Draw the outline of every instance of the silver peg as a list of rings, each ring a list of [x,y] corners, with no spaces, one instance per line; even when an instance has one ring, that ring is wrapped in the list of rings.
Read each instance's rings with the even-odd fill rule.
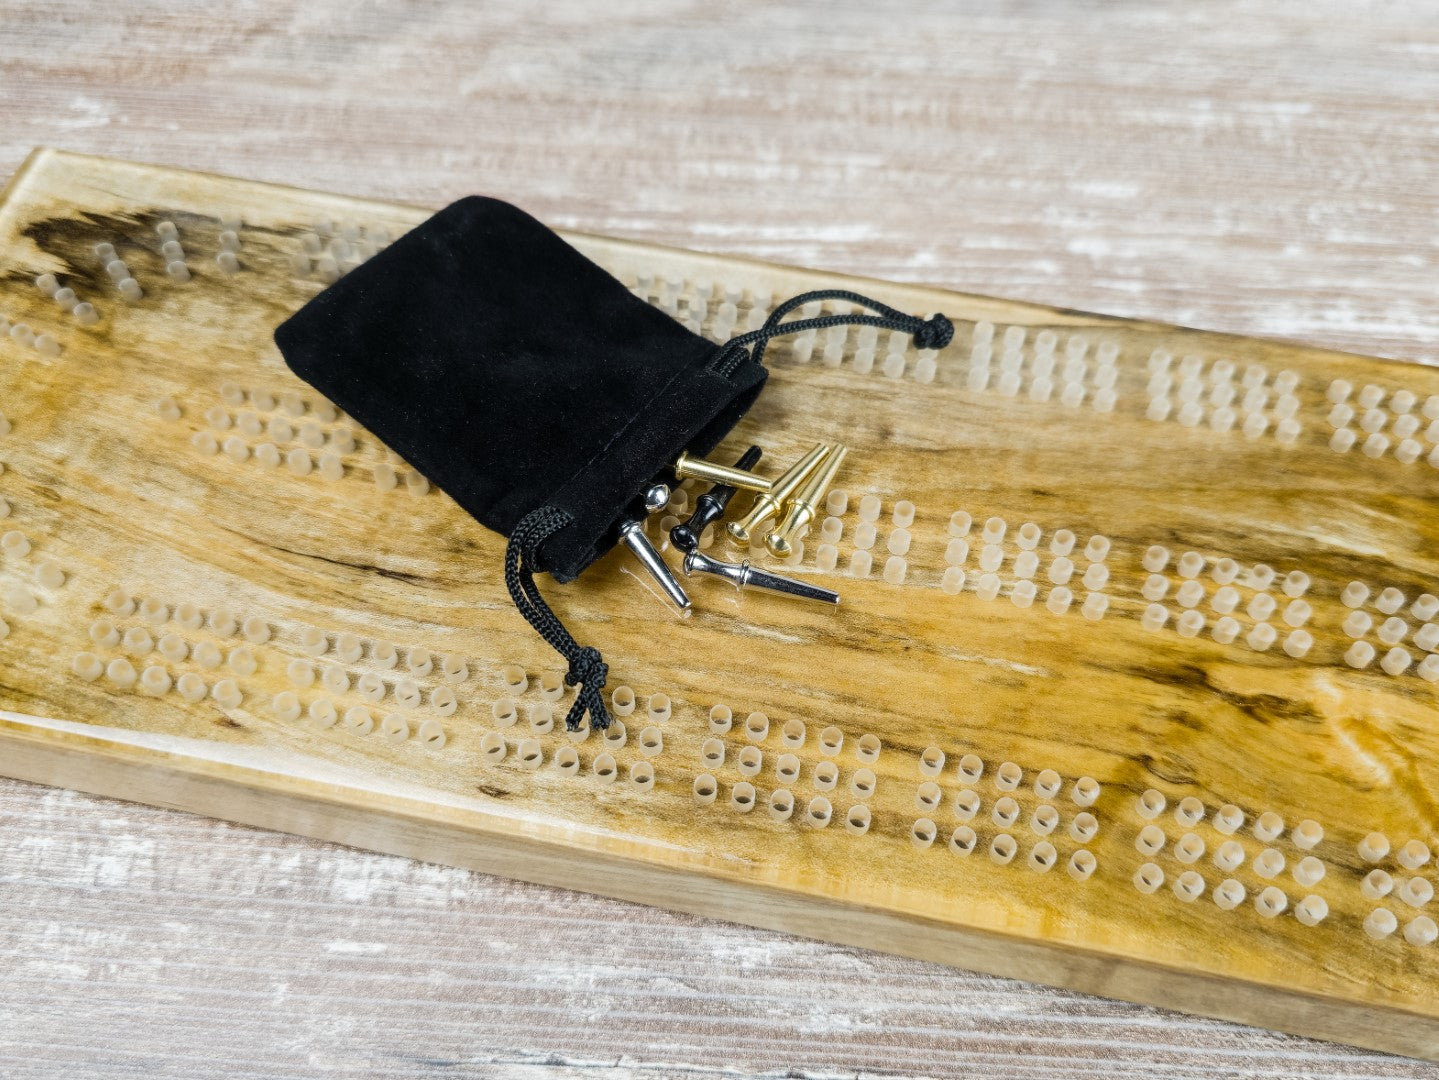
[[[720,561],[698,551],[691,551],[684,556],[683,569],[686,574],[703,573],[725,578],[740,589],[751,588],[837,605],[840,599],[838,592],[754,567],[747,561],[736,564]]]
[[[691,607],[690,599],[644,531],[643,522],[638,520],[630,520],[621,525],[619,532],[620,540],[627,546],[675,604],[684,612]]]

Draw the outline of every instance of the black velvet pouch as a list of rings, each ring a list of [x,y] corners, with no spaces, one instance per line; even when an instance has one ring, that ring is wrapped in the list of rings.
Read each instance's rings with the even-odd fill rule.
[[[535,219],[502,201],[472,196],[451,205],[323,292],[276,330],[276,341],[294,372],[345,410],[486,526],[508,537],[527,514],[547,505],[570,517],[534,552],[534,568],[570,581],[615,543],[617,525],[640,490],[687,449],[703,455],[717,445],[757,398],[766,370],[747,355],[728,356],[660,310],[634,296],[624,285]]]
[[[776,307],[765,327],[717,346],[632,294],[624,285],[531,216],[499,200],[472,196],[451,205],[333,284],[278,328],[274,337],[290,367],[409,462],[483,524],[508,537],[505,580],[520,612],[569,662],[568,683],[583,686],[567,723],[576,729],[587,711],[595,727],[609,723],[600,692],[607,672],[596,649],[580,648],[541,598],[532,576],[539,571],[568,582],[616,543],[619,523],[642,512],[640,492],[685,450],[703,455],[716,446],[753,403],[767,378],[761,361],[765,342],[776,334],[849,322],[901,328],[939,348],[953,332],[944,316],[920,320],[843,291],[809,294]],[[781,324],[780,320],[806,300],[843,296],[882,311],[882,316],[836,315]]]

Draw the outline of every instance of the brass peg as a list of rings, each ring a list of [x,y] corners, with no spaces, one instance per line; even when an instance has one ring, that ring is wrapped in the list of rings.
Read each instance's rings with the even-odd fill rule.
[[[692,456],[687,451],[682,453],[673,466],[678,478],[694,478],[710,482],[767,494],[772,490],[773,482],[767,478],[741,468],[729,466]]]
[[[817,509],[847,453],[847,447],[838,443],[832,449],[819,468],[811,474],[794,496],[782,522],[767,538],[766,545],[771,554],[781,558],[789,556],[793,549],[793,542],[797,540],[816,516]]]
[[[751,509],[739,520],[729,523],[727,530],[731,537],[740,543],[748,543],[752,531],[772,517],[777,517],[782,505],[792,494],[829,451],[829,445],[822,443],[817,445],[778,479],[774,481],[770,491],[758,494]]]

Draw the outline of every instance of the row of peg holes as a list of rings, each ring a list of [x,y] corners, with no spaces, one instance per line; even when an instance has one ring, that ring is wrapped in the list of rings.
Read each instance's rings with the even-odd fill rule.
[[[758,747],[750,745],[741,748],[736,757],[736,767],[741,776],[751,778],[759,774],[763,765],[763,753]],[[824,760],[815,763],[812,774],[814,787],[821,792],[835,790],[840,777],[840,771],[833,761]],[[801,778],[802,760],[792,753],[782,753],[775,760],[775,774],[783,783],[790,784]],[[876,773],[867,768],[859,768],[851,777],[849,787],[851,793],[862,799],[868,798],[874,791],[877,783]],[[710,738],[701,746],[701,757],[709,768],[721,767],[726,759],[726,746],[719,738]]]
[[[546,701],[529,706],[528,721],[530,730],[538,734],[548,734],[554,729],[555,719],[552,706]],[[661,729],[654,725],[648,725],[641,730],[638,737],[638,745],[642,753],[649,757],[658,756],[663,750],[663,734]],[[494,721],[501,728],[513,727],[517,722],[520,713],[513,699],[506,697],[495,702],[491,710]],[[623,748],[628,741],[628,731],[622,720],[611,720],[609,726],[599,733],[606,745],[615,750]],[[589,736],[589,728],[569,734],[579,742]]]
[[[1014,762],[1004,761],[997,766],[994,775],[994,785],[999,791],[1016,791],[1023,782],[1024,770]],[[1035,794],[1043,799],[1053,799],[1059,795],[1063,786],[1063,778],[1053,769],[1042,769],[1036,775],[1032,786]],[[1101,785],[1091,777],[1085,776],[1076,779],[1071,789],[1071,798],[1076,805],[1083,807],[1093,806],[1101,792]],[[960,758],[956,767],[956,777],[963,784],[975,784],[982,778],[985,768],[983,760],[973,753],[967,753]],[[942,773],[947,759],[943,750],[931,745],[921,752],[918,770],[923,777],[938,778]]]
[[[832,820],[834,808],[830,800],[821,794],[808,800],[802,818],[808,824],[816,828],[826,828]],[[770,816],[778,821],[790,820],[796,805],[794,794],[785,788],[777,788],[771,792],[765,801]],[[746,781],[741,781],[731,786],[729,802],[732,808],[741,813],[751,812],[759,802],[759,796],[753,785]],[[694,779],[693,795],[696,805],[709,806],[715,804],[721,785],[712,774],[702,773]],[[851,807],[845,814],[845,829],[853,834],[862,835],[868,831],[872,818],[871,810],[862,802]]]
[[[1254,895],[1254,905],[1259,914],[1267,918],[1275,918],[1289,908],[1289,897],[1280,889],[1270,884]],[[1249,895],[1243,884],[1230,877],[1215,887],[1212,893],[1215,905],[1226,911],[1234,910]],[[1192,870],[1185,870],[1174,879],[1172,890],[1181,901],[1192,903],[1204,894],[1206,886],[1203,876]],[[1328,904],[1318,895],[1307,895],[1295,907],[1295,918],[1304,925],[1312,927],[1323,921],[1329,914]],[[1152,895],[1165,883],[1166,876],[1163,870],[1153,862],[1146,862],[1139,867],[1133,878],[1134,887],[1143,894]]]
[[[515,751],[516,759],[523,769],[538,770],[544,762],[544,749],[538,739],[527,738],[519,741]],[[508,743],[499,732],[491,731],[482,736],[480,745],[482,754],[490,764],[497,764],[505,759],[508,753]],[[591,773],[605,784],[613,783],[620,775],[619,765],[611,752],[603,751],[595,757],[591,765]],[[652,763],[642,760],[630,764],[627,774],[629,781],[642,791],[652,790],[655,782],[655,773]],[[571,746],[562,746],[554,752],[552,762],[563,775],[573,776],[578,774],[582,764],[578,752]]]
[[[342,633],[334,636],[333,643],[328,633],[318,627],[305,627],[300,632],[300,647],[307,655],[320,658],[332,649],[344,663],[359,663],[364,656],[367,643],[372,663],[385,670],[392,670],[398,666],[401,650],[388,641],[367,641],[351,633]],[[420,647],[409,647],[404,650],[407,669],[421,677],[430,675],[438,661],[441,675],[448,681],[458,683],[469,678],[469,666],[465,658],[456,654],[443,654],[438,657],[428,649]]]
[[[333,702],[325,698],[316,699],[303,709],[298,695],[291,691],[282,691],[273,698],[272,707],[279,718],[288,722],[294,722],[303,716],[312,727],[321,730],[337,726],[348,733],[361,737],[367,736],[377,729],[374,713],[364,706],[352,706],[340,714]],[[378,726],[379,733],[389,742],[398,744],[407,741],[412,733],[409,719],[399,713],[387,713],[381,716]],[[441,749],[448,740],[443,727],[436,719],[430,718],[420,722],[413,731],[417,741],[432,749]]]
[[[1035,835],[1046,836],[1052,834],[1060,823],[1060,814],[1054,806],[1044,803],[1036,807],[1030,817],[1030,826]],[[1002,796],[995,803],[991,812],[992,821],[1003,829],[1017,824],[1022,812],[1020,805],[1011,796]],[[982,801],[977,793],[971,789],[964,789],[957,793],[954,800],[954,814],[962,823],[974,820],[982,808]],[[1072,838],[1081,843],[1087,843],[1097,835],[1099,828],[1098,819],[1092,814],[1084,810],[1074,816],[1067,831]],[[925,781],[916,790],[915,801],[918,809],[933,813],[942,802],[942,790],[933,781]]]
[[[755,743],[763,741],[770,733],[770,719],[764,712],[754,711],[747,715],[742,725],[746,738]],[[826,757],[837,757],[842,750],[845,736],[837,726],[827,726],[818,733],[819,752]],[[792,719],[781,726],[780,735],[782,744],[790,750],[803,748],[808,732],[803,721]],[[718,735],[728,733],[733,727],[734,716],[729,706],[717,703],[709,712],[709,728],[712,733]],[[878,759],[881,748],[880,740],[872,734],[866,733],[855,742],[855,754],[863,764],[874,764]]]
[[[1254,857],[1252,864],[1255,873],[1263,879],[1273,879],[1285,870],[1288,864],[1283,854],[1273,847],[1266,848]],[[1305,856],[1297,861],[1292,868],[1292,876],[1302,887],[1311,887],[1323,879],[1326,873],[1324,862],[1313,856]],[[1193,865],[1206,853],[1207,847],[1202,838],[1191,832],[1183,835],[1174,845],[1174,857],[1182,864]],[[1151,824],[1141,829],[1135,840],[1135,847],[1140,854],[1152,857],[1165,849],[1168,839],[1162,828]],[[1213,854],[1213,862],[1223,871],[1232,872],[1244,863],[1248,856],[1238,841],[1230,840],[1220,845]]]
[[[814,828],[825,828],[832,819],[833,805],[824,795],[818,795],[807,802],[803,819]],[[780,821],[790,820],[795,807],[794,794],[783,787],[771,792],[766,802],[770,817]],[[1058,853],[1051,842],[1041,840],[1031,849],[1027,862],[1031,869],[1044,874],[1058,862]],[[992,839],[989,849],[990,859],[998,865],[1008,865],[1019,851],[1018,842],[1007,833],[999,833]],[[729,803],[739,813],[749,813],[757,805],[758,795],[753,785],[743,780],[731,787]],[[862,802],[849,807],[845,817],[845,830],[857,836],[867,833],[872,822],[872,810]],[[695,778],[693,787],[694,801],[701,806],[714,805],[721,787],[713,774],[705,773]],[[1070,858],[1066,870],[1076,881],[1090,878],[1097,866],[1097,860],[1087,849],[1078,849]],[[976,848],[979,838],[972,828],[961,824],[951,834],[948,847],[957,855],[968,855]],[[911,827],[911,842],[919,848],[928,848],[938,835],[938,828],[932,820],[920,817]]]
[[[1008,866],[1019,852],[1019,842],[1008,833],[1000,832],[991,839],[988,849],[990,860],[997,865]],[[1058,853],[1053,844],[1046,840],[1042,840],[1033,845],[1026,859],[1028,867],[1038,873],[1046,873],[1058,863]],[[1088,880],[1097,868],[1097,860],[1089,850],[1081,848],[1072,854],[1066,866],[1067,873],[1077,881]],[[979,843],[978,834],[968,825],[959,825],[951,833],[948,843],[949,851],[960,856],[967,856],[975,851]],[[915,847],[922,849],[930,847],[938,836],[938,827],[932,819],[920,818],[912,824],[910,838]]]
[[[633,714],[638,702],[635,692],[628,685],[619,685],[611,694],[611,708],[616,715],[623,717]],[[506,688],[512,696],[521,696],[529,687],[529,678],[520,666],[512,664],[503,668],[501,674]],[[565,686],[562,674],[550,671],[542,673],[538,681],[538,687],[542,697],[552,701],[558,700],[564,696]],[[671,718],[673,706],[671,699],[663,693],[650,694],[645,709],[652,720],[662,722]]]
[[[1256,816],[1252,828],[1254,837],[1264,843],[1269,843],[1279,838],[1287,828],[1284,819],[1274,811],[1265,811]],[[1240,808],[1230,803],[1216,809],[1213,820],[1214,829],[1225,835],[1232,835],[1242,827],[1245,821],[1245,814]],[[1175,805],[1174,818],[1185,827],[1197,826],[1205,818],[1206,808],[1202,801],[1192,796],[1186,796]],[[1324,838],[1324,829],[1316,822],[1306,818],[1292,829],[1291,840],[1302,850],[1312,850]],[[1161,791],[1151,788],[1141,793],[1136,802],[1136,811],[1141,818],[1152,821],[1162,813],[1167,805],[1167,800]]]

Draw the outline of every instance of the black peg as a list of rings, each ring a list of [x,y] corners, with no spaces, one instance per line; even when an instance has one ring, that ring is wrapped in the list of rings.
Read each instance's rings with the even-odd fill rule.
[[[689,520],[676,526],[670,532],[670,539],[677,549],[687,552],[698,550],[700,538],[705,528],[723,517],[729,502],[736,492],[735,486],[717,484],[696,499],[696,506]],[[762,455],[761,447],[751,445],[736,463],[736,468],[751,471]]]

